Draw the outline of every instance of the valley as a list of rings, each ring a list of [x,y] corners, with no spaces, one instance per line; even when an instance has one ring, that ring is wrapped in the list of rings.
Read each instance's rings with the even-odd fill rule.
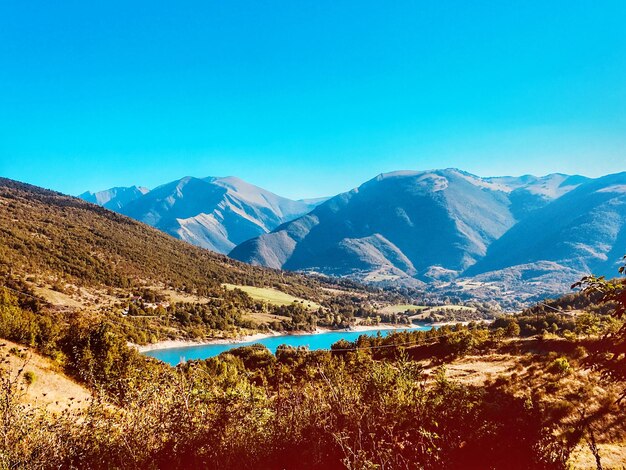
[[[134,0],[130,2],[0,2],[0,470],[626,470],[626,2],[505,2],[207,1],[173,2]]]
[[[208,340],[218,338],[233,338],[257,332],[313,331],[317,328],[344,328],[363,323],[410,324],[409,317],[401,312],[385,311],[386,307],[407,302],[413,298],[423,300],[423,293],[363,286],[346,280],[284,272],[248,265],[175,239],[143,224],[81,200],[9,180],[0,180],[0,242],[0,270],[7,286],[16,293],[35,298],[58,317],[81,312],[94,322],[106,319],[132,342],[142,344],[171,340]],[[493,311],[485,307],[483,317],[493,317]]]
[[[350,276],[282,270],[250,265],[179,240],[125,216],[81,200],[3,178],[0,182],[0,335],[3,354],[0,409],[10,429],[6,442],[28,442],[27,446],[7,445],[0,456],[20,468],[56,466],[134,468],[239,468],[247,462],[274,462],[268,468],[280,468],[305,456],[308,469],[343,461],[359,446],[366,460],[396,467],[400,458],[435,469],[443,463],[454,468],[469,460],[498,468],[585,468],[600,454],[608,468],[626,455],[623,407],[615,405],[621,392],[621,379],[608,378],[603,369],[604,333],[622,331],[623,321],[615,312],[615,301],[607,303],[597,295],[578,292],[550,299],[529,290],[527,300],[501,298],[495,278],[449,279],[450,273],[438,270],[438,283],[358,283]],[[404,429],[398,440],[381,441],[389,422]],[[619,207],[619,199],[602,195],[598,200],[601,209]],[[376,237],[379,252],[391,256],[380,237]],[[373,440],[358,440],[365,428]],[[516,295],[514,283],[501,285]],[[524,308],[532,297],[541,301]],[[579,275],[575,268],[562,277]],[[420,414],[420,421],[406,418]]]

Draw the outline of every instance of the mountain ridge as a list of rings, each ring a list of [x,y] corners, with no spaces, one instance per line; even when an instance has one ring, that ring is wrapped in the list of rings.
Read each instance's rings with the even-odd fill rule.
[[[338,227],[345,229],[340,238],[362,238],[378,233],[389,242],[404,253],[412,253],[408,257],[418,272],[427,272],[433,265],[461,272],[486,253],[487,246],[502,235],[517,222],[507,195],[520,190],[530,192],[531,183],[514,188],[505,186],[454,168],[441,170],[419,171],[398,171],[378,175],[354,189],[330,199],[305,216],[276,228],[270,235],[260,236],[258,240],[245,242],[230,253],[232,257],[256,264],[289,269],[317,268],[303,261],[307,250],[296,251],[296,244],[301,242],[313,232],[321,219],[328,218],[351,204],[356,212],[340,220],[333,220],[333,230],[328,230],[322,243],[329,243]],[[276,248],[279,239],[285,241],[287,236],[291,241],[286,244],[293,248],[288,259],[284,258],[278,265],[275,261],[281,256],[270,256],[273,260],[271,264],[265,258],[273,248],[284,255],[291,250],[286,246]],[[432,254],[443,251],[442,238],[448,237],[445,248],[452,246],[457,252],[455,261],[445,260]],[[415,232],[437,230],[438,238],[434,240],[421,232],[419,239],[402,240],[402,232],[407,230]],[[368,222],[360,230],[353,228],[369,217]],[[419,226],[424,218],[429,223],[420,230]],[[395,198],[390,203],[380,202],[391,197]],[[380,217],[389,217],[384,223],[380,223]],[[368,216],[372,211],[376,211],[376,217]],[[283,232],[280,237],[273,236],[276,232]],[[394,222],[400,226],[393,230]],[[394,232],[392,236],[385,235],[390,231]],[[323,253],[314,250],[318,256]],[[269,242],[272,237],[277,239]]]
[[[124,204],[108,208],[153,226],[175,237],[204,248],[224,254],[241,242],[267,232],[284,222],[298,217],[313,208],[319,202],[294,201],[280,196],[246,182],[236,177],[211,177],[199,178],[187,176],[159,186],[150,191],[129,200]]]
[[[117,211],[132,201],[148,193],[150,189],[143,187],[134,185],[129,187],[114,187],[107,190],[99,191],[95,192],[87,191],[79,195],[78,197],[89,202],[102,206],[110,210]]]
[[[525,296],[564,290],[569,279],[595,268],[609,272],[611,255],[619,252],[623,236],[621,212],[613,207],[593,208],[586,203],[599,198],[618,203],[620,198],[584,193],[595,184],[599,190],[611,192],[609,178],[617,179],[613,187],[625,184],[619,175],[596,178],[563,174],[481,177],[456,168],[423,171],[403,170],[379,174],[353,189],[330,198],[288,200],[234,177],[182,178],[160,186],[130,201],[118,211],[155,227],[182,240],[223,253],[250,264],[291,271],[302,271],[342,277],[382,285],[397,284],[452,292],[456,295],[484,295],[491,290],[495,292],[524,291]],[[527,247],[524,256],[514,256],[541,233],[541,226],[554,226],[559,211],[577,213],[595,231],[609,230],[613,235],[590,246],[573,247],[575,255],[531,257],[533,249]],[[567,250],[558,244],[558,237],[565,238],[564,246],[573,246],[578,242],[566,240],[568,236],[580,238],[584,230],[573,227],[552,237],[552,241],[544,241],[545,249]],[[601,250],[605,265],[592,262],[597,256],[580,254],[585,251]],[[574,202],[577,193],[588,195]],[[613,217],[603,222],[602,214]],[[540,226],[529,232],[532,224]]]

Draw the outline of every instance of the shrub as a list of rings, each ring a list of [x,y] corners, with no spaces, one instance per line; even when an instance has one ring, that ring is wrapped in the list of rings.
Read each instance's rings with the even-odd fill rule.
[[[27,386],[29,386],[33,384],[35,380],[35,374],[31,371],[26,371],[23,376],[23,379]]]
[[[551,362],[548,368],[548,371],[555,374],[563,375],[568,374],[571,370],[571,366],[566,357],[560,357]]]

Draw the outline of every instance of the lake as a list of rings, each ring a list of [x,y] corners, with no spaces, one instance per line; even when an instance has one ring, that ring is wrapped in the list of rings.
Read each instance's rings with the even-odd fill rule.
[[[147,351],[143,354],[160,360],[174,366],[178,364],[189,360],[204,359],[216,356],[231,349],[256,344],[261,344],[267,347],[270,351],[275,352],[279,345],[287,345],[295,347],[306,346],[311,350],[330,349],[331,345],[342,339],[349,341],[355,341],[360,335],[376,335],[380,332],[383,337],[393,332],[429,330],[433,327],[429,325],[421,325],[408,328],[381,330],[374,329],[365,331],[338,331],[310,334],[274,336],[250,342],[235,342],[227,344],[214,344],[198,345]]]

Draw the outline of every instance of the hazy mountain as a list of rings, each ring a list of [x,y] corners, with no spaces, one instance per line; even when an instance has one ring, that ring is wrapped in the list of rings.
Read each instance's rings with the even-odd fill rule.
[[[149,192],[143,188],[116,188],[98,193],[85,193],[82,197],[158,228],[178,238],[252,264],[282,269],[312,271],[381,283],[399,282],[418,285],[423,283],[460,293],[472,292],[478,296],[491,296],[510,291],[521,292],[527,297],[563,291],[582,272],[612,274],[615,263],[626,248],[626,235],[623,229],[626,178],[621,174],[595,179],[574,175],[480,177],[455,169],[427,171],[401,171],[380,175],[353,190],[334,197],[295,201],[281,197],[236,178],[184,178],[161,186]]]
[[[509,193],[510,207],[511,211],[516,218],[520,220],[533,211],[544,206],[575,188],[579,185],[589,180],[589,178],[577,175],[574,176],[556,173],[540,177],[530,175],[526,175],[519,177],[499,177],[485,178],[485,180],[503,187],[503,190]]]
[[[490,246],[486,256],[465,272],[467,276],[490,273],[513,268],[520,270],[527,281],[541,276],[546,273],[545,265],[555,270],[568,270],[580,273],[594,273],[614,276],[619,261],[626,251],[626,172],[587,181],[543,208],[532,213]]]
[[[148,193],[149,189],[142,187],[133,186],[129,187],[117,187],[106,190],[93,193],[88,191],[79,195],[80,198],[84,200],[104,207],[114,211],[118,211],[123,207],[132,201]]]
[[[141,197],[129,202],[118,211],[123,214],[158,228],[169,234],[193,244],[222,253],[227,253],[236,245],[246,240],[268,232],[285,222],[298,217],[310,211],[318,203],[314,202],[295,201],[284,198],[234,177],[218,178],[213,177],[203,178],[186,177],[158,187]]]

